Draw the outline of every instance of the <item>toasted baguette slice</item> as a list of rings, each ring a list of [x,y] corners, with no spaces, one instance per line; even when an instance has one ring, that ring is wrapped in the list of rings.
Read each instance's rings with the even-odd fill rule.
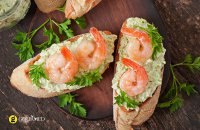
[[[60,92],[54,92],[50,93],[44,89],[37,89],[36,86],[33,85],[32,82],[29,77],[29,69],[30,65],[31,65],[40,57],[39,55],[33,58],[28,60],[19,66],[15,69],[13,71],[11,76],[10,81],[13,87],[14,87],[20,91],[28,96],[30,96],[40,98],[46,98],[55,96],[66,93],[73,91],[74,90],[67,90]]]
[[[157,86],[157,88],[152,96],[145,100],[145,102],[144,102],[139,105],[139,109],[138,111],[134,110],[128,110],[123,106],[119,106],[116,104],[113,105],[113,120],[115,121],[115,125],[117,130],[133,130],[133,126],[141,125],[143,123],[149,119],[153,113],[155,109],[158,102],[159,97],[161,89],[161,86]],[[120,31],[117,49],[117,52],[115,56],[115,63],[119,61],[119,55],[118,51],[121,43],[121,39],[123,35]],[[114,89],[113,92],[113,99],[119,95],[117,93]],[[126,27],[127,20],[123,23],[122,27]],[[116,70],[117,64],[115,64],[115,68],[114,69],[116,74]],[[163,68],[162,71],[161,73],[163,73]]]
[[[149,119],[153,113],[157,104],[160,93],[161,87],[159,86],[156,90],[154,94],[151,98],[148,99],[139,106],[139,111],[132,110],[128,111],[127,109],[122,106],[121,107],[116,104],[113,105],[114,118],[115,124],[117,130],[130,130],[134,129],[131,127],[134,126],[141,125],[141,124]],[[116,92],[114,92],[114,96],[117,96]]]
[[[66,4],[65,13],[65,17],[69,19],[75,19],[82,16],[89,11],[94,7],[102,1],[100,0],[67,0]]]
[[[58,92],[49,92],[42,87],[38,89],[37,87],[33,85],[31,79],[29,77],[29,69],[30,65],[32,65],[40,58],[40,54],[37,55],[37,56],[28,60],[13,70],[12,74],[11,75],[10,81],[13,87],[14,87],[23,93],[28,96],[30,96],[38,98],[47,98],[57,96],[62,94],[71,92],[76,90],[78,89],[70,90],[65,90]],[[70,41],[72,44],[75,40],[76,41],[81,37],[87,34],[89,33],[87,33],[85,34],[79,35],[72,38],[67,41]],[[109,64],[105,64],[105,69],[100,73],[104,73],[104,72],[109,66]],[[116,39],[117,38],[116,35],[113,35],[113,45],[114,47],[114,42]],[[107,35],[111,35],[111,33],[107,31],[105,31],[103,32]],[[113,46],[113,50],[114,52],[114,48]],[[66,41],[62,42],[65,43],[65,42]]]

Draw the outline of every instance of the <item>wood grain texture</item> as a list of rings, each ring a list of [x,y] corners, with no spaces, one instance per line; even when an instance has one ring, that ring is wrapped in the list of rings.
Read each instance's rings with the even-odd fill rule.
[[[30,23],[26,22],[31,20],[34,10],[30,10],[25,20],[21,21],[19,25],[9,30],[0,33],[0,58],[1,56],[0,65],[0,72],[1,70],[0,79],[0,129],[4,130],[9,129],[9,130],[26,129],[53,129],[80,130],[78,129],[87,130],[111,130],[115,129],[112,118],[108,118],[104,120],[94,121],[84,121],[72,116],[68,114],[64,114],[50,99],[41,100],[25,96],[16,90],[12,88],[9,82],[9,77],[12,71],[20,62],[14,54],[16,51],[11,46],[11,41],[16,33],[16,30],[20,29],[26,31]],[[185,54],[190,53],[194,55],[200,55],[200,49],[199,51],[200,43],[200,0],[155,0],[155,4],[167,28],[167,36],[171,45],[171,55],[172,63],[176,63],[180,61],[184,58]],[[139,130],[184,130],[198,130],[200,127],[200,97],[199,95],[188,97],[184,95],[185,102],[184,103],[184,107],[175,113],[171,113],[167,110],[163,109],[157,109],[152,117],[144,124],[134,129]],[[31,115],[38,116],[44,116],[47,120],[44,122],[38,122],[20,123],[13,125],[8,124],[8,115],[15,114],[19,116]],[[197,87],[198,92],[200,92],[200,75],[198,74],[192,75],[186,68],[182,68],[175,71],[180,81],[186,81],[190,83],[194,83]],[[117,31],[118,24],[114,24],[113,32]],[[118,10],[117,6],[110,5],[114,10]],[[118,17],[111,16],[114,19],[118,19]],[[135,4],[137,3],[131,2],[127,4]],[[128,0],[123,0],[122,4]],[[87,15],[92,15],[92,11]],[[102,19],[102,24],[105,24]],[[127,11],[123,13],[126,15]],[[36,38],[35,41],[40,40]],[[91,18],[95,20],[95,17]],[[114,0],[107,0],[112,1]]]

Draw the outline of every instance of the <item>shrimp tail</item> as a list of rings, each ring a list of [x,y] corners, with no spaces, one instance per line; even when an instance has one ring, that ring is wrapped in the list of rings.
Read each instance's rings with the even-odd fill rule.
[[[94,39],[97,44],[97,48],[99,48],[101,53],[102,53],[102,56],[105,57],[106,57],[106,45],[105,41],[103,37],[100,33],[97,28],[93,27],[91,28],[90,29],[90,33],[94,38]]]
[[[125,58],[124,59],[123,57],[122,62],[125,66],[133,68],[134,70],[138,70],[143,67],[133,61],[129,59]]]
[[[71,59],[74,58],[74,56],[71,52],[67,47],[62,47],[61,49],[61,53],[65,58],[66,59],[69,61],[73,60]]]
[[[148,34],[145,32],[144,31],[132,28],[123,27],[121,30],[122,33],[126,35],[129,35],[135,37],[139,39],[143,38],[146,43],[151,43],[151,40]]]

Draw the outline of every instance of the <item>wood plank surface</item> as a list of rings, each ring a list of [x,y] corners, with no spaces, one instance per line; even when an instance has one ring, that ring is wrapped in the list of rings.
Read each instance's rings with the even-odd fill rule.
[[[27,129],[40,129],[79,130],[79,129],[86,130],[111,130],[115,129],[112,118],[96,121],[85,121],[72,116],[72,115],[64,113],[53,103],[51,99],[37,99],[25,96],[18,91],[12,88],[9,82],[9,76],[14,68],[21,63],[14,54],[16,52],[11,45],[11,40],[15,35],[17,30],[28,30],[30,24],[26,21],[31,21],[32,17],[30,14],[36,10],[30,10],[26,18],[13,28],[0,33],[0,72],[1,70],[0,79],[0,129],[4,130]],[[155,0],[154,4],[155,4],[160,15],[167,29],[167,37],[171,46],[171,55],[172,63],[176,63],[182,60],[187,53],[190,53],[196,56],[200,55],[200,17],[200,0]],[[184,95],[185,102],[184,103],[184,107],[175,113],[171,113],[167,110],[157,108],[153,116],[145,123],[141,126],[136,127],[136,129],[147,130],[145,129],[154,130],[169,130],[173,129],[180,130],[198,130],[200,127],[200,97],[199,95],[188,97]],[[182,68],[175,71],[180,81],[186,81],[190,83],[194,83],[197,87],[198,93],[200,90],[200,74],[192,75],[186,68]],[[46,118],[46,122],[28,122],[18,123],[14,125],[10,125],[8,122],[8,116],[13,114],[20,116],[28,116],[32,115],[37,116],[42,116]],[[136,4],[131,0],[119,0],[123,3],[117,5],[115,0],[107,0],[110,7],[114,10],[118,10],[118,6],[122,4],[129,4],[127,5]],[[117,28],[121,28],[119,24],[114,24],[112,32],[116,33],[118,32]],[[93,9],[87,16],[88,20],[91,16],[94,20],[95,18],[92,14]],[[123,17],[128,12],[123,12],[125,14],[119,17]],[[118,21],[118,17],[112,17]],[[104,24],[102,19],[101,23]],[[39,39],[35,39],[36,42]],[[106,6],[102,8],[106,8]]]

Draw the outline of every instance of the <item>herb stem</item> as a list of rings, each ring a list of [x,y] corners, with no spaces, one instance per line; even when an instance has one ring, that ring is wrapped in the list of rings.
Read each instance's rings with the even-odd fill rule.
[[[54,20],[50,19],[50,28],[53,29],[52,25],[52,21]]]
[[[49,19],[47,20],[37,28],[31,32],[31,36],[30,39],[32,39],[35,34],[44,26],[49,22]]]
[[[174,66],[170,64],[170,69],[172,74],[173,80],[173,86],[175,86],[176,92],[176,96],[178,96],[178,86],[181,84],[176,77],[174,71]],[[179,63],[182,64],[184,63]]]
[[[172,65],[172,67],[183,66],[198,66],[200,64],[194,64],[184,63],[180,63],[178,64]]]
[[[58,23],[53,20],[51,21],[58,27],[59,27]]]
[[[173,69],[173,65],[170,64],[170,68],[173,78],[176,79]]]
[[[183,103],[183,100],[181,96],[183,91],[184,92],[189,96],[192,94],[198,93],[197,92],[194,87],[194,85],[186,83],[181,83],[177,78],[175,74],[175,72],[174,68],[177,67],[181,66],[185,66],[189,67],[190,70],[193,71],[193,69],[198,70],[200,71],[200,57],[197,57],[193,59],[191,55],[190,54],[186,56],[184,61],[180,63],[174,64],[175,65],[170,64],[170,71],[172,79],[172,83],[171,88],[170,88],[165,96],[165,98],[168,98],[168,101],[163,102],[158,105],[161,108],[165,108],[169,107],[170,111],[173,112],[182,107]]]
[[[172,65],[170,66],[174,67],[183,65],[185,63],[181,62],[183,63],[180,63]]]

